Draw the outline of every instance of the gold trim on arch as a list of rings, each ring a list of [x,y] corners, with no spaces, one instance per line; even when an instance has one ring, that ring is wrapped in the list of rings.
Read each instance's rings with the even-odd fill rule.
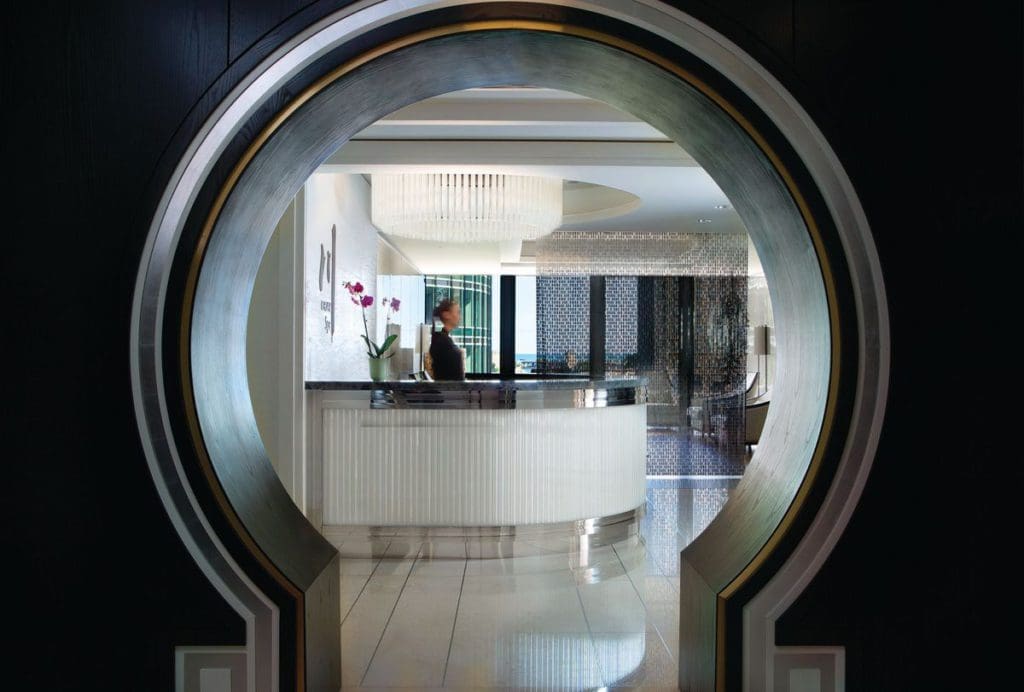
[[[826,445],[834,425],[841,360],[837,294],[834,276],[818,226],[793,177],[761,133],[730,102],[691,72],[660,55],[620,37],[583,27],[550,21],[496,19],[457,23],[420,31],[388,41],[363,53],[331,71],[307,87],[274,116],[249,146],[232,170],[215,199],[203,227],[191,260],[186,280],[179,336],[182,383],[187,422],[203,473],[213,492],[219,507],[249,552],[297,602],[297,689],[305,690],[304,595],[268,557],[251,536],[227,498],[214,470],[203,440],[192,388],[190,339],[193,308],[198,277],[214,226],[228,197],[244,171],[262,147],[294,112],[331,84],[362,65],[396,50],[445,36],[482,31],[515,30],[551,33],[586,39],[624,51],[664,69],[695,88],[726,112],[751,138],[772,164],[795,201],[811,237],[823,278],[829,310],[831,339],[831,372],[823,422],[808,470],[783,518],[766,542],[746,566],[717,594],[715,669],[716,690],[725,691],[726,626],[724,611],[728,601],[764,563],[790,530],[819,474]]]

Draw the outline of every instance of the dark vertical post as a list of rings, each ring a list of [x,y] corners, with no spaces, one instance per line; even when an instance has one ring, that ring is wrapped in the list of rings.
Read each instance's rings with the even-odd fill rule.
[[[695,279],[691,276],[678,277],[679,285],[679,357],[678,361],[679,373],[679,401],[685,421],[686,409],[691,405],[692,401],[694,382],[694,368],[695,336],[694,323],[695,301]]]
[[[589,356],[590,374],[591,378],[604,378],[606,371],[606,282],[604,276],[590,276],[590,352]]]
[[[509,378],[514,377],[515,371],[516,299],[516,276],[503,274],[500,278],[500,332],[499,355],[499,374],[501,378]]]

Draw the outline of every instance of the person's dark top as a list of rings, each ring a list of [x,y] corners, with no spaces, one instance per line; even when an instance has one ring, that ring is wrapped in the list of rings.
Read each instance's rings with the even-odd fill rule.
[[[433,376],[434,380],[461,380],[465,378],[463,358],[460,350],[455,344],[448,333],[443,330],[433,332],[429,351],[432,363]]]

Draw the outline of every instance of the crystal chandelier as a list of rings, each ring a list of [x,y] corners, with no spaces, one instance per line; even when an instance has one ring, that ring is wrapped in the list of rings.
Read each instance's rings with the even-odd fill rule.
[[[409,238],[453,242],[489,242],[507,240],[528,240],[547,235],[562,223],[562,181],[556,178],[484,173],[411,173],[407,174],[372,174],[372,222],[384,233]]]

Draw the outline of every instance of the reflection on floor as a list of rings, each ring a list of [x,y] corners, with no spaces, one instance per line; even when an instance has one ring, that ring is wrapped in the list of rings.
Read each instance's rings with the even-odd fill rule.
[[[647,474],[657,476],[734,476],[743,474],[748,457],[745,445],[730,443],[715,435],[698,434],[688,428],[648,428],[648,445]]]
[[[649,479],[648,504],[640,538],[592,549],[587,555],[549,555],[485,560],[431,559],[402,543],[400,556],[380,559],[341,559],[342,666],[344,688],[600,690],[604,689],[676,690],[678,635],[678,553],[712,520],[738,481],[734,479]]]

